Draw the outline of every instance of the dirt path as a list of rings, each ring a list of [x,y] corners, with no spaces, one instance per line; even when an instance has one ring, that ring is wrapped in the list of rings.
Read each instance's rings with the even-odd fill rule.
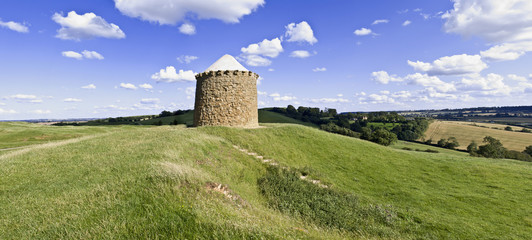
[[[21,146],[23,147],[18,147],[8,148],[0,149],[0,151],[4,151],[11,150],[19,149],[29,147],[27,146]]]

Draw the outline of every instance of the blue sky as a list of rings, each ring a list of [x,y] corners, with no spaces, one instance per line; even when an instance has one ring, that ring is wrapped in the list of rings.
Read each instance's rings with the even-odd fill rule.
[[[297,105],[336,108],[340,111],[367,111],[449,108],[532,104],[532,14],[532,2],[528,0],[378,0],[374,1],[308,0],[237,0],[231,1],[211,0],[193,1],[171,0],[81,0],[59,1],[3,0],[0,5],[0,120],[50,118],[107,117],[158,113],[163,110],[189,109],[193,107],[195,82],[192,75],[202,72],[224,54],[232,54],[248,69],[259,74],[259,107]]]

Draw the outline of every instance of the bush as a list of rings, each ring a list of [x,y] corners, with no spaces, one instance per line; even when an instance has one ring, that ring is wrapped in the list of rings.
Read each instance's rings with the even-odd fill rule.
[[[513,131],[512,127],[508,126],[507,127],[506,126],[504,130],[509,131]]]
[[[370,140],[381,145],[388,146],[397,141],[397,136],[393,133],[383,128],[382,128],[375,130],[372,134]]]
[[[486,136],[483,141],[483,142],[487,144],[480,146],[477,153],[482,156],[490,158],[504,158],[506,155],[507,149],[503,147],[502,143],[498,140],[492,137],[488,136]]]

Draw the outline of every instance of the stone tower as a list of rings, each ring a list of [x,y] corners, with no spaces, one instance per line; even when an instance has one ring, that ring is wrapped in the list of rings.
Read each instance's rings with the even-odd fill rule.
[[[221,126],[244,127],[258,127],[257,93],[256,83],[259,76],[255,73],[249,71],[239,63],[230,55],[224,55],[204,72],[200,73],[195,76],[197,81],[194,114],[194,126]]]

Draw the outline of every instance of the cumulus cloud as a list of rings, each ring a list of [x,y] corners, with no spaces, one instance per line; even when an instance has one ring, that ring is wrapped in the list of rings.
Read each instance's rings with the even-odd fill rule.
[[[370,29],[364,28],[360,28],[362,29],[358,29],[354,31],[354,34],[358,36],[365,36],[371,34],[372,34],[372,30]]]
[[[40,103],[43,101],[39,99],[35,95],[21,94],[16,94],[14,95],[13,95],[5,97],[7,99],[16,100],[14,101],[21,102]]]
[[[0,20],[0,27],[8,28],[9,29],[17,32],[24,33],[28,33],[29,31],[28,27],[24,24],[16,22],[11,21],[7,22],[4,22]]]
[[[481,51],[480,54],[483,58],[492,61],[503,61],[516,60],[527,52],[532,51],[532,41],[521,41],[523,42],[505,43],[494,46],[485,51]]]
[[[184,23],[179,27],[179,31],[184,34],[188,35],[192,35],[196,34],[196,29],[194,25],[189,23]]]
[[[82,53],[83,57],[87,59],[92,59],[103,60],[104,58],[101,54],[95,51],[91,51],[85,50]]]
[[[157,22],[160,24],[167,24],[174,25],[191,15],[199,19],[217,19],[229,23],[238,23],[243,16],[251,14],[256,9],[264,4],[265,0],[248,0],[228,1],[210,0],[194,1],[172,0],[115,0],[115,7],[122,13],[128,16],[152,22]]]
[[[157,81],[158,82],[165,82],[169,83],[176,82],[192,82],[196,80],[195,77],[195,73],[191,70],[189,70],[185,71],[180,69],[178,73],[175,68],[172,66],[167,66],[166,69],[162,69],[157,73],[153,74],[151,77],[152,79]]]
[[[467,78],[463,78],[460,83],[460,87],[466,90],[480,90],[482,94],[487,95],[509,95],[512,90],[509,86],[504,83],[504,77],[497,74],[491,73],[484,77],[479,75],[471,76]]]
[[[290,55],[290,57],[301,58],[306,58],[311,56],[311,53],[307,52],[309,51],[301,50],[295,50],[297,51],[293,51]]]
[[[441,80],[436,76],[430,76],[426,74],[416,73],[415,74],[411,74],[404,77],[404,80],[409,81],[409,84],[420,85],[426,87],[431,87],[439,91],[440,92],[445,92],[456,91],[456,86],[455,88],[454,84],[448,83]]]
[[[276,101],[292,101],[298,99],[294,96],[287,96],[289,95],[283,96],[278,93],[273,93],[267,96],[271,97],[274,101],[278,102]]]
[[[93,84],[88,84],[90,85],[83,86],[80,88],[85,89],[96,89],[96,86]]]
[[[324,72],[328,70],[324,67],[318,67],[311,70],[314,72]]]
[[[82,60],[83,59],[83,55],[77,52],[73,51],[63,51],[62,54],[62,56],[69,58],[73,58],[78,60]]]
[[[120,87],[126,89],[132,90],[136,90],[137,88],[134,84],[128,83],[120,83]]]
[[[463,54],[461,55],[447,56],[440,58],[436,60],[432,63],[427,63],[419,61],[414,62],[412,61],[408,61],[408,64],[413,67],[417,71],[422,71],[427,73],[430,75],[460,75],[465,74],[478,73],[487,68],[489,66],[484,62],[483,62],[480,55],[471,55]]]
[[[399,77],[398,77],[395,75],[390,75],[385,71],[377,71],[379,72],[374,72],[373,71],[371,80],[378,82],[382,84],[387,84],[390,82],[399,82],[404,81]]]
[[[446,21],[443,28],[449,33],[456,33],[467,37],[474,36],[480,36],[492,42],[498,42],[532,40],[532,14],[532,1],[528,0],[513,0],[509,1],[491,0],[451,0],[455,3],[453,9],[445,13],[442,17]]]
[[[362,101],[368,101],[372,103],[373,104],[379,104],[386,103],[391,104],[395,103],[395,99],[394,99],[389,96],[385,94],[370,94],[366,99],[365,97],[360,99]]]
[[[78,41],[86,39],[91,39],[97,37],[120,39],[125,37],[124,32],[116,25],[108,22],[101,17],[93,13],[86,13],[82,15],[78,15],[75,11],[70,11],[65,18],[62,14],[56,13],[53,15],[52,19],[62,27],[57,32],[56,37],[65,40],[74,40]]]
[[[403,22],[402,26],[407,26],[411,24],[412,22],[409,20],[407,20]]]
[[[18,113],[14,110],[10,109],[4,109],[0,108],[0,114],[13,114]]]
[[[272,61],[268,59],[257,55],[243,55],[245,56],[241,56],[240,59],[241,60],[245,61],[246,64],[250,66],[267,66],[271,65]]]
[[[66,98],[62,101],[67,102],[80,102],[83,100],[76,98]]]
[[[283,50],[280,39],[278,38],[274,38],[276,39],[269,40],[265,39],[261,42],[256,44],[251,44],[247,47],[245,47],[241,48],[242,53],[246,55],[260,55],[273,58],[277,57]]]
[[[286,41],[291,42],[306,42],[312,45],[318,41],[315,37],[313,31],[311,27],[306,21],[301,21],[303,22],[297,23],[299,24],[293,23],[288,24],[285,28],[286,28],[285,37],[287,37]]]
[[[43,110],[39,109],[37,110],[31,111],[31,113],[42,115],[49,114],[52,112],[49,110]]]
[[[375,20],[372,24],[373,25],[375,25],[383,23],[387,23],[390,21],[387,19],[377,19],[379,20]]]
[[[160,102],[161,101],[157,98],[145,98],[141,99],[140,103],[143,104],[156,104]]]
[[[313,103],[346,103],[351,102],[347,99],[341,98],[321,98],[317,99],[310,99],[309,101]]]
[[[181,62],[179,63],[184,63],[188,64],[195,60],[199,59],[198,58],[197,56],[183,55],[181,55],[181,56],[177,58],[177,61]]]
[[[527,82],[527,81],[526,77],[520,76],[514,74],[510,74],[506,76],[508,77],[508,79],[520,82]]]
[[[153,89],[153,86],[151,84],[145,83],[138,86],[140,87],[140,88],[148,90],[151,89]]]

